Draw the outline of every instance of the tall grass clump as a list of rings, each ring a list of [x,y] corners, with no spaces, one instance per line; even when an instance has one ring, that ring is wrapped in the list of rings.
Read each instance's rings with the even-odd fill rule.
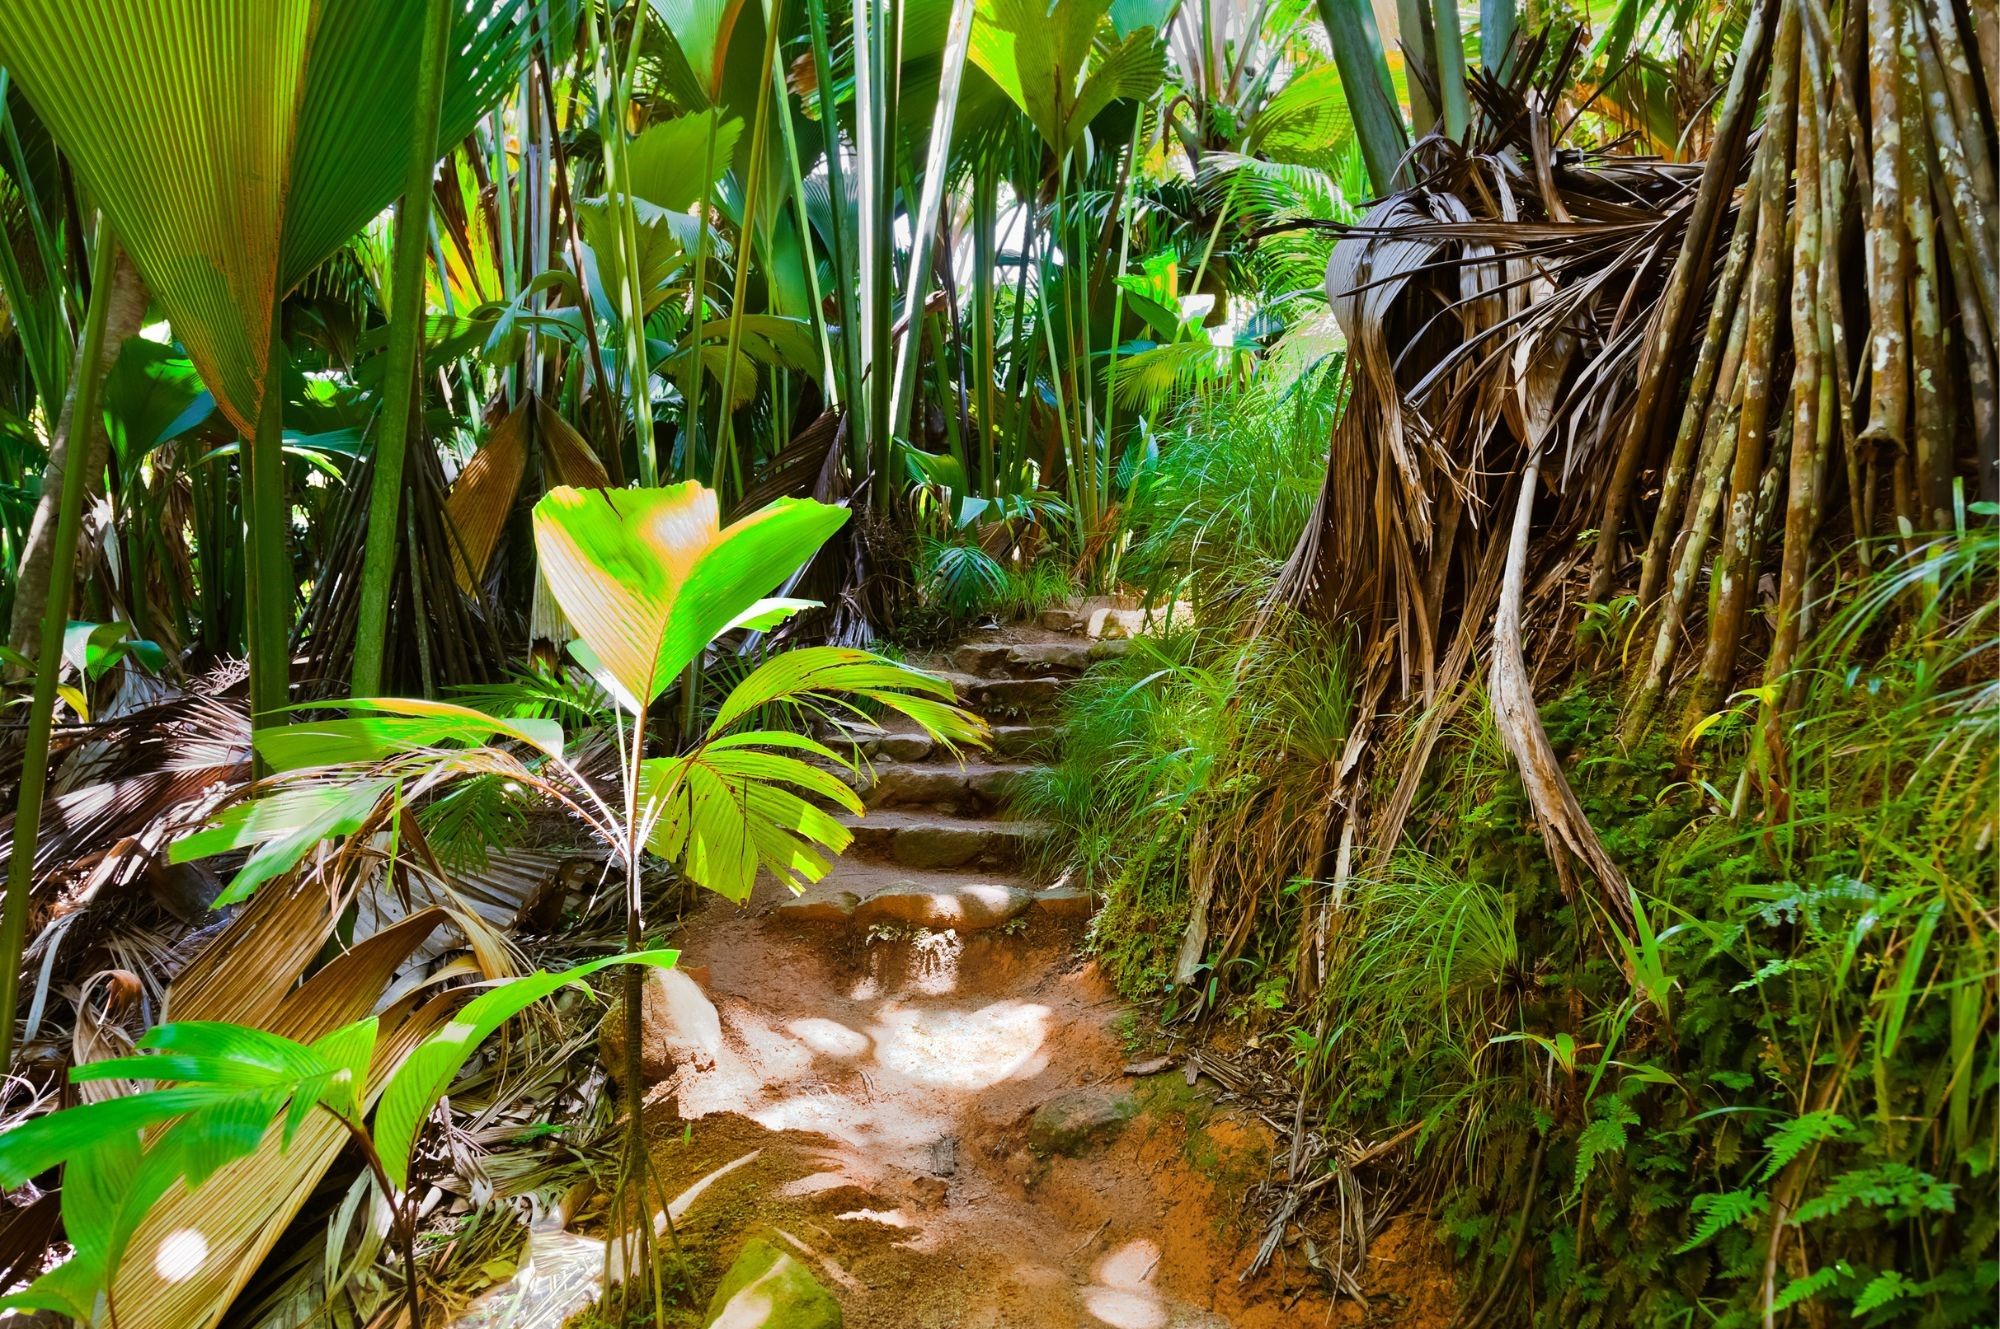
[[[1628,750],[1617,741],[1618,705],[1588,682],[1544,707],[1544,721],[1609,849],[1634,872],[1638,915],[1628,933],[1549,861],[1512,768],[1482,720],[1447,735],[1404,840],[1377,871],[1356,875],[1311,1032],[1300,1034],[1328,1126],[1365,1135],[1418,1123],[1416,1170],[1493,1322],[1546,1325],[1833,1324],[1938,1326],[1989,1323],[1994,1294],[1995,1008],[1996,669],[2000,656],[1994,601],[2000,537],[1976,528],[1923,543],[1853,584],[1830,586],[1822,604],[1839,605],[1808,644],[1782,729],[1753,692],[1683,734]]]
[[[1135,535],[1124,568],[1155,602],[1186,602],[1160,634],[1136,639],[1124,654],[1095,664],[1067,697],[1058,760],[1022,793],[1023,811],[1055,828],[1043,851],[1051,874],[1066,873],[1104,898],[1093,936],[1110,973],[1129,992],[1178,988],[1205,1003],[1230,985],[1256,987],[1273,1007],[1300,981],[1294,918],[1328,851],[1326,788],[1346,742],[1353,710],[1344,640],[1280,612],[1253,635],[1250,625],[1268,606],[1266,593],[1311,511],[1325,462],[1325,439],[1338,394],[1338,358],[1325,343],[1294,331],[1273,352],[1271,370],[1247,386],[1192,401],[1150,454],[1133,486]],[[1192,898],[1214,893],[1227,884],[1230,974],[1207,973],[1204,945],[1181,957]]]
[[[1205,619],[1234,625],[1249,612],[1289,557],[1312,512],[1324,476],[1330,430],[1345,394],[1337,339],[1309,321],[1280,338],[1259,374],[1247,386],[1191,399],[1144,453],[1132,486],[1132,543],[1121,570],[1157,599],[1186,598]]]

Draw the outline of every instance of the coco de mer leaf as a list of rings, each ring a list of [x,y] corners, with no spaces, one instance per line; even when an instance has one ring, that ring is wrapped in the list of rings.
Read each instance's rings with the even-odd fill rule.
[[[399,0],[264,0],[245,6],[199,0],[113,0],[87,6],[52,0],[16,0],[0,8],[0,57],[112,224],[223,411],[246,433],[256,422],[267,371],[274,303],[397,196],[416,78],[424,6]],[[474,0],[455,7],[438,142],[455,143],[515,83],[531,49],[535,6],[525,0]]]
[[[767,595],[816,552],[847,518],[845,509],[809,500],[782,499],[725,527],[720,524],[717,495],[697,482],[661,488],[625,490],[554,489],[537,504],[533,520],[543,576],[556,600],[622,706],[636,712],[651,704],[719,632]]]

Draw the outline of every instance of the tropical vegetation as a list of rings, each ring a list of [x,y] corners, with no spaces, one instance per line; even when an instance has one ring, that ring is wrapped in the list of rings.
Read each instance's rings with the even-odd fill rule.
[[[8,877],[0,928],[0,1305],[117,1325],[444,1323],[435,1288],[487,1238],[441,1241],[420,1190],[428,1141],[481,1110],[577,1122],[575,1147],[517,1154],[517,1194],[552,1197],[592,1168],[611,1178],[627,1322],[665,1321],[695,1295],[656,1257],[644,1116],[564,1078],[580,1026],[562,1005],[615,975],[634,1085],[643,972],[674,961],[661,937],[701,890],[741,902],[761,877],[799,890],[829,873],[861,808],[830,721],[897,719],[957,749],[988,738],[947,680],[907,662],[966,633],[1090,597],[1156,606],[1158,629],[1095,664],[1064,701],[1057,754],[1015,800],[1052,827],[1036,866],[1091,890],[1096,963],[1175,1038],[1251,1038],[1296,1102],[1263,1262],[1336,1194],[1424,1215],[1474,1325],[1986,1324],[2000,1278],[1995,846],[2000,793],[1996,16],[1979,0],[1480,1],[1244,0],[283,0],[17,1],[0,9],[0,495]],[[596,873],[556,928],[528,926],[555,845]],[[1339,1217],[1314,1266],[1337,1295],[1358,1287],[1370,1229]]]

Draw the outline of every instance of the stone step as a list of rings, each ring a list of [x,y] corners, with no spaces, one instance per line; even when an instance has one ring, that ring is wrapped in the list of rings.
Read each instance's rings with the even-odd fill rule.
[[[957,671],[945,671],[940,675],[951,682],[961,704],[979,713],[991,723],[1050,719],[1069,680],[1053,675],[1023,678],[989,678]]]
[[[1105,597],[1096,597],[1046,610],[1040,615],[1039,626],[1047,631],[1077,635],[1093,639],[1119,639],[1159,632],[1169,620],[1184,624],[1191,621],[1191,607],[1184,602],[1143,608],[1126,599],[1115,600]]]
[[[868,725],[855,721],[824,725],[816,736],[844,757],[860,761],[885,761],[920,762],[945,753],[942,745],[920,730]]]
[[[1044,829],[1036,823],[960,817],[934,813],[886,810],[860,816],[844,815],[837,819],[855,835],[849,854],[861,860],[893,863],[912,868],[943,868],[975,865],[987,867],[1009,866],[1021,863],[1029,845]]]
[[[972,932],[998,927],[1022,916],[1072,922],[1089,917],[1088,894],[1064,886],[1037,890],[1006,874],[913,869],[842,860],[827,877],[796,898],[777,905],[771,917],[786,924],[852,924],[864,927],[893,926]]]
[[[1015,760],[1037,758],[1046,760],[1054,756],[1059,742],[1060,730],[1052,724],[1023,723],[993,725],[989,737],[989,750],[995,758]]]
[[[916,729],[848,723],[824,725],[815,736],[846,758],[857,762],[944,763],[956,764],[959,760],[974,761],[983,757],[1002,762],[1049,756],[1053,753],[1060,731],[1049,723],[1004,723],[990,726],[987,749],[963,748],[956,752]],[[898,717],[897,726],[909,724]]]
[[[968,814],[986,814],[1006,807],[1008,800],[1038,768],[1030,765],[940,760],[928,763],[878,763],[852,772],[849,781],[870,808],[906,808],[925,807]]]
[[[965,673],[990,678],[1031,678],[1080,675],[1091,663],[1117,655],[1130,646],[1126,639],[1094,641],[1075,639],[1024,642],[972,641],[957,648],[951,657],[955,668]]]

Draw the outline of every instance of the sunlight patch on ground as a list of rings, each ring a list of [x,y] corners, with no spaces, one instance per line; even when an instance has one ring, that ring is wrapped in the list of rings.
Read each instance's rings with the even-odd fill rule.
[[[784,1027],[791,1035],[815,1051],[825,1055],[854,1059],[865,1055],[871,1046],[869,1037],[831,1019],[809,1017],[792,1020]]]
[[[977,1091],[1010,1079],[1031,1077],[1046,1066],[1045,1046],[1052,1013],[1046,1005],[1002,1000],[976,1010],[930,1009],[889,1001],[878,1012],[875,1033],[877,1063],[919,1084],[936,1088]]]
[[[1168,1320],[1167,1308],[1151,1282],[1162,1255],[1159,1246],[1150,1240],[1137,1239],[1124,1243],[1099,1261],[1092,1273],[1096,1282],[1082,1293],[1085,1307],[1093,1317],[1114,1329],[1160,1329]]]
[[[895,1228],[912,1228],[916,1223],[899,1209],[884,1210],[866,1209],[857,1209],[841,1213],[835,1216],[842,1221],[864,1221]]]
[[[1083,1300],[1086,1308],[1093,1317],[1114,1329],[1160,1329],[1167,1323],[1167,1310],[1158,1297],[1150,1294],[1094,1286],[1085,1290]]]

